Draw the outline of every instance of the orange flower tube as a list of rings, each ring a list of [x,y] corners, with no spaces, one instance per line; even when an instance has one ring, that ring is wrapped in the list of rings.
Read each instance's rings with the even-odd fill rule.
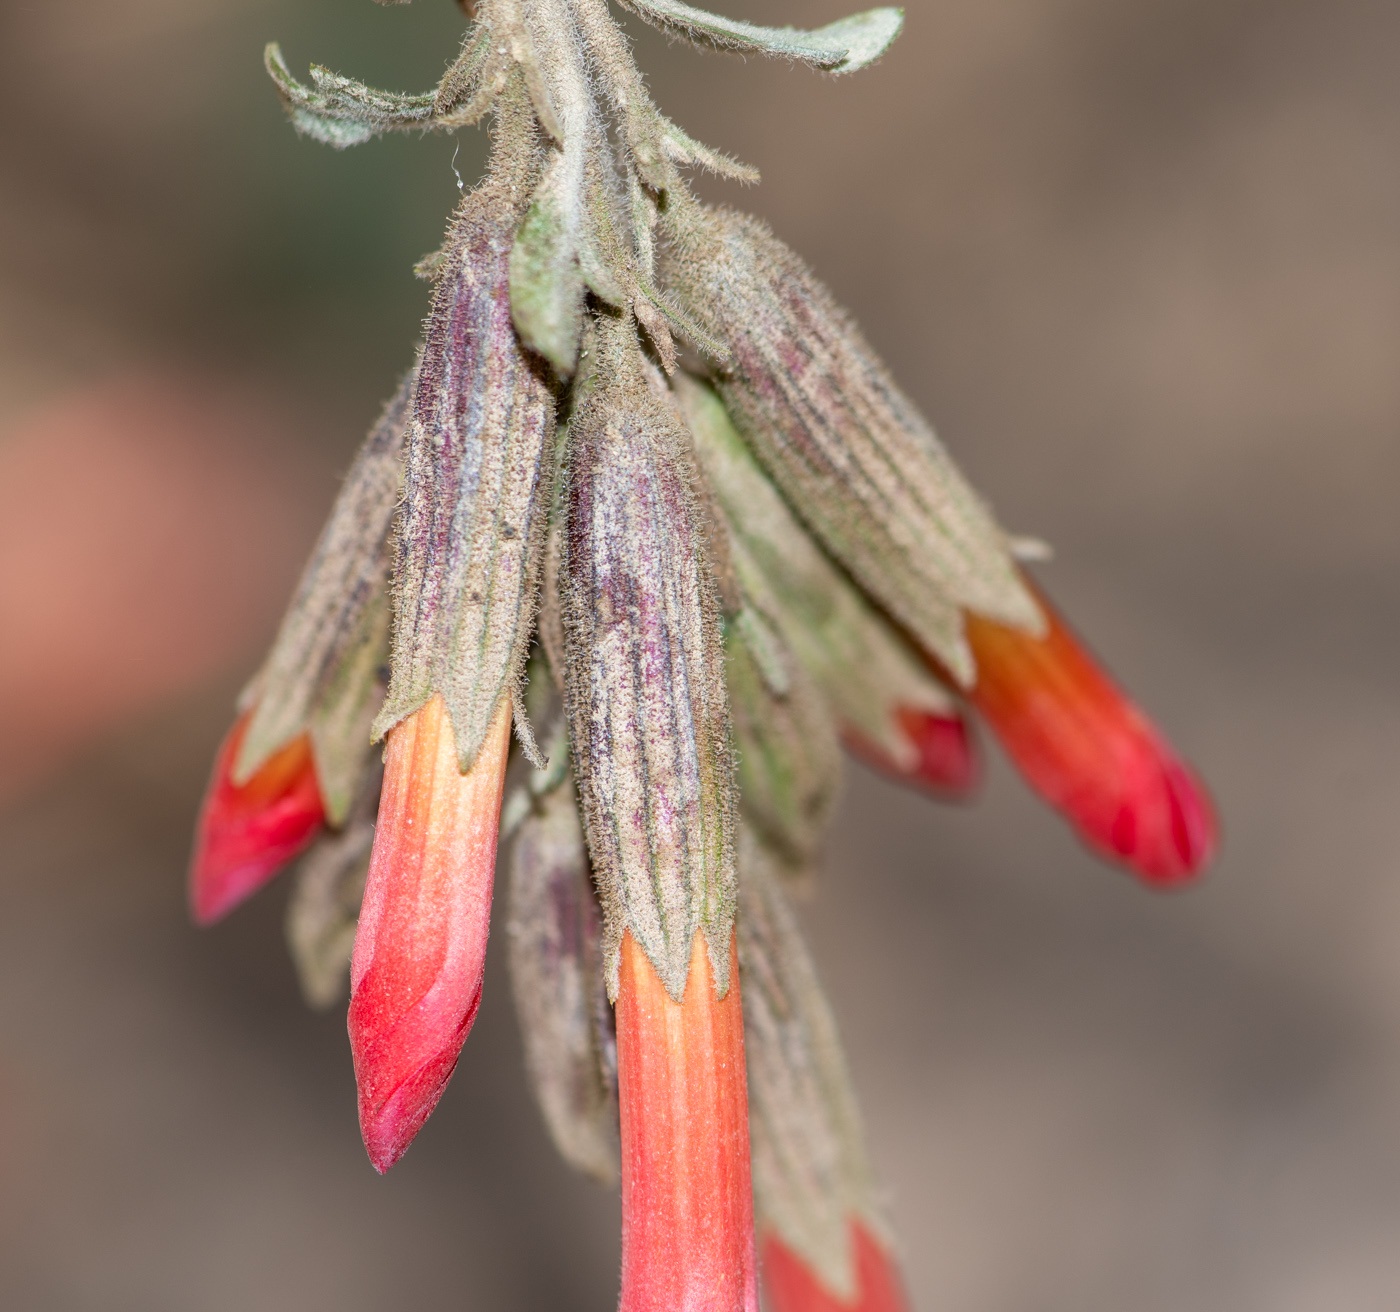
[[[762,1244],[763,1280],[773,1312],[908,1312],[909,1306],[894,1259],[862,1223],[852,1219],[850,1229],[855,1262],[856,1294],[850,1302],[839,1298],[822,1283],[811,1269],[775,1235],[766,1235]]]
[[[730,988],[718,999],[703,933],[696,933],[683,1002],[675,1003],[630,931],[623,934],[616,1006],[622,1158],[622,1288],[618,1312],[758,1312],[744,1050],[737,956],[731,942]]]
[[[1090,848],[1130,867],[1150,884],[1171,885],[1189,880],[1209,863],[1217,846],[1217,827],[1210,799],[1201,783],[1142,712],[1113,683],[1042,597],[1049,631],[1038,638],[969,614],[966,633],[977,663],[977,683],[969,695],[1031,786],[1067,817]]]
[[[221,744],[198,819],[188,889],[192,917],[200,926],[214,923],[264,885],[312,842],[324,822],[324,810],[308,737],[303,734],[273,754],[244,785],[235,785],[230,775],[252,712],[241,715]]]
[[[509,743],[510,705],[503,697],[473,767],[464,775],[459,771],[453,729],[441,698],[435,697],[389,732],[378,822],[352,960],[348,1025],[357,1079],[361,1133],[372,1164],[382,1173],[401,1157],[441,1097],[480,1005],[503,785]]]

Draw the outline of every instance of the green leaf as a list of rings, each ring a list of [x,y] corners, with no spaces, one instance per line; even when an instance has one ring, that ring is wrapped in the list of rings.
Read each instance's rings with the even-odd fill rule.
[[[311,67],[312,87],[307,87],[292,77],[277,43],[270,43],[265,49],[265,65],[285,103],[293,123],[299,132],[339,149],[358,144],[384,132],[428,126],[434,115],[437,91],[413,95],[380,91],[316,65]]]
[[[857,14],[815,30],[808,31],[790,27],[769,28],[718,16],[676,0],[620,0],[621,4],[652,25],[696,43],[795,59],[832,73],[849,73],[865,66],[879,58],[898,36],[903,24],[903,10],[885,7]]]
[[[582,327],[584,280],[577,258],[576,224],[569,222],[562,155],[557,157],[546,172],[516,236],[510,259],[510,302],[515,325],[525,345],[546,358],[563,378],[574,373]]]

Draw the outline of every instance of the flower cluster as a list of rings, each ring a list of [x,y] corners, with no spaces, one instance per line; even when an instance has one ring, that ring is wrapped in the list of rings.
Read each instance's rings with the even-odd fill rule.
[[[190,890],[196,920],[215,921],[305,850],[287,929],[308,999],[327,1006],[350,984],[349,1028],[365,1148],[381,1172],[401,1157],[445,1090],[479,1006],[499,837],[510,837],[509,959],[531,1076],[548,1129],[568,1161],[623,1190],[623,1312],[756,1309],[760,1266],[777,1312],[903,1308],[904,1297],[835,1026],[786,898],[815,865],[840,786],[841,749],[938,796],[964,796],[979,776],[968,714],[981,715],[1030,783],[1095,849],[1157,885],[1187,880],[1211,858],[1215,825],[1203,790],[1154,729],[1096,666],[1019,568],[1018,552],[851,322],[801,260],[751,217],[698,204],[679,175],[685,165],[753,175],[686,136],[655,109],[603,0],[481,0],[460,56],[432,93],[394,96],[316,68],[305,87],[270,46],[267,63],[299,130],[340,147],[388,130],[456,128],[492,114],[494,147],[486,177],[453,214],[442,249],[419,268],[436,286],[419,357],[357,456],[266,663],[246,691],[201,812]],[[899,31],[899,13],[878,9],[813,32],[756,28],[667,0],[624,0],[643,19],[700,44],[772,53],[841,74],[875,60]],[[518,754],[535,767],[506,795],[513,727]]]

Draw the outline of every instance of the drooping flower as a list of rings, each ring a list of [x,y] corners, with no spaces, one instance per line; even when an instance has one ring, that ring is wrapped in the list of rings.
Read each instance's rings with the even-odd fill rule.
[[[718,1312],[758,1312],[757,1275],[754,1245],[743,1019],[734,947],[727,953],[728,986],[721,997],[711,966],[711,949],[703,934],[695,934],[685,994],[678,1003],[629,931],[620,947],[617,1023],[623,1211],[621,1312],[666,1312],[675,1308],[701,1308]]]
[[[419,358],[361,451],[220,761],[195,853],[195,906],[226,909],[313,839],[289,907],[288,934],[308,1000],[325,1006],[350,975],[349,1026],[365,1148],[381,1172],[403,1155],[446,1089],[481,1000],[498,836],[512,841],[508,954],[529,1071],[546,1126],[567,1161],[623,1190],[622,1312],[756,1312],[760,1269],[776,1312],[901,1312],[907,1301],[835,1024],[786,899],[785,884],[811,882],[841,784],[841,745],[876,768],[939,796],[967,796],[979,775],[970,717],[984,717],[1030,782],[1101,852],[1162,883],[1199,871],[1215,845],[1208,799],[1161,738],[1091,662],[1020,570],[1009,539],[849,319],[802,261],[756,220],[696,203],[679,172],[689,164],[752,180],[753,173],[694,142],[654,107],[603,0],[480,0],[460,56],[433,93],[394,96],[317,68],[303,87],[270,46],[267,61],[298,130],[341,147],[389,130],[454,129],[493,114],[494,152],[485,178],[452,215],[443,248],[418,268],[436,287]],[[660,0],[628,0],[642,18],[699,43],[781,55],[839,74],[870,64],[898,34],[900,14],[878,9],[813,32],[754,27]],[[521,756],[536,768],[503,802],[512,718]]]
[[[1025,777],[1048,802],[1063,812],[1091,848],[1130,867],[1152,884],[1171,885],[1190,879],[1212,859],[1216,844],[1216,825],[1210,800],[1198,780],[1142,712],[1122,694],[1044,599],[1040,600],[1048,625],[1044,636],[1030,635],[973,615],[968,618],[968,638],[977,662],[977,678],[969,696]]]
[[[509,703],[502,702],[469,770],[461,773],[455,736],[442,699],[436,696],[390,731],[377,825],[351,964],[351,994],[348,1025],[358,1087],[361,1132],[372,1162],[381,1173],[400,1158],[437,1103],[453,1071],[481,1000],[509,728]]]
[[[275,751],[242,785],[234,780],[233,767],[246,733],[249,717],[246,712],[233,726],[219,750],[197,824],[196,855],[190,873],[189,891],[191,912],[197,924],[211,925],[256,891],[311,844],[322,825],[325,813],[308,739],[303,734]]]

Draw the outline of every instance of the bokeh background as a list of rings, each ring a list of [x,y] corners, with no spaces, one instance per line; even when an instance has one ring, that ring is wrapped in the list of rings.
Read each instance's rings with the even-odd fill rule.
[[[1194,892],[1158,897],[1088,857],[996,758],[976,805],[942,810],[854,768],[822,886],[803,913],[844,1029],[919,1308],[927,1312],[1362,1312],[1400,1307],[1400,611],[1400,7],[1378,0],[909,0],[906,33],[880,67],[839,82],[764,61],[697,55],[628,21],[660,105],[698,137],[762,168],[757,190],[703,181],[703,192],[756,209],[831,282],[1009,525],[1057,546],[1040,579],[1213,784],[1227,829],[1223,859]],[[409,266],[436,243],[457,190],[451,139],[386,139],[340,154],[294,137],[260,68],[263,41],[391,88],[426,89],[454,50],[462,16],[449,0],[385,9],[364,0],[5,0],[0,6],[0,1305],[21,1312],[612,1308],[618,1201],[555,1162],[525,1087],[502,958],[494,951],[482,1014],[448,1094],[407,1158],[381,1181],[359,1147],[343,1014],[305,1011],[280,939],[285,887],[275,886],[211,932],[185,922],[182,883],[191,823],[211,755],[361,434],[409,358],[427,298]],[[841,15],[840,0],[728,0],[735,15],[815,25]],[[456,165],[470,183],[482,161],[481,134],[465,133]]]

